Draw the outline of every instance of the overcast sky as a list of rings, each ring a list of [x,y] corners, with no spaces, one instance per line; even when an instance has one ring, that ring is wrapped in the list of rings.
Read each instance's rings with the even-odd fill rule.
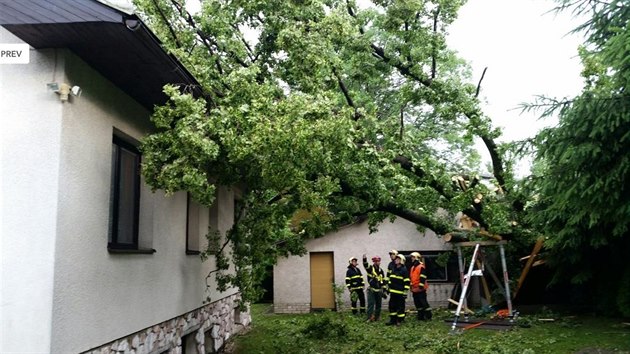
[[[558,98],[576,96],[582,87],[580,72],[582,68],[577,53],[578,45],[582,43],[582,36],[568,33],[581,22],[567,13],[549,13],[556,3],[549,0],[470,0],[462,8],[456,21],[450,28],[449,45],[458,51],[462,57],[469,61],[473,70],[473,81],[477,83],[485,67],[489,67],[482,83],[480,97],[484,103],[484,112],[492,118],[495,125],[503,128],[504,134],[502,141],[518,140],[533,136],[545,125],[552,125],[556,123],[555,119],[538,120],[537,113],[520,113],[520,109],[515,109],[521,102],[532,102],[535,95],[544,95]],[[525,175],[530,163],[524,161],[519,170],[519,175]],[[484,160],[489,161],[487,154]]]
[[[484,67],[489,67],[482,83],[481,97],[485,102],[485,112],[492,117],[496,124],[505,128],[506,139],[511,140],[524,138],[533,134],[541,127],[542,123],[537,121],[535,114],[520,114],[520,110],[511,110],[523,102],[531,102],[536,94],[559,97],[573,96],[579,93],[582,83],[580,77],[581,65],[577,56],[577,47],[582,41],[580,36],[567,34],[580,23],[568,13],[546,13],[555,6],[550,0],[470,0],[461,10],[459,17],[450,29],[449,44],[459,52],[461,56],[469,61],[473,69],[473,79],[475,83],[480,79]]]

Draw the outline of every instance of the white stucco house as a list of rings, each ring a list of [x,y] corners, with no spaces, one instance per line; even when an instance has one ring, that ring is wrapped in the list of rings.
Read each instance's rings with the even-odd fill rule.
[[[153,193],[140,176],[138,143],[153,129],[149,117],[154,105],[165,101],[161,86],[169,82],[195,88],[196,82],[181,64],[162,49],[153,33],[128,9],[93,0],[0,1],[0,44],[22,44],[29,53],[28,64],[0,64],[1,186],[0,353],[202,353],[218,351],[226,339],[250,322],[249,313],[237,310],[238,288],[217,294],[212,276],[206,288],[206,277],[215,265],[212,259],[202,263],[199,256],[209,227],[224,232],[232,226],[235,191],[227,187],[218,188],[216,204],[210,210],[191,202],[184,191],[167,197],[160,191]]]
[[[455,282],[459,282],[459,271],[456,259],[452,257],[446,266],[439,266],[435,261],[440,254],[451,249],[451,245],[446,243],[432,231],[421,232],[417,230],[416,225],[406,220],[398,218],[393,223],[386,221],[379,225],[377,232],[370,235],[367,222],[357,223],[342,228],[323,237],[311,240],[306,243],[307,254],[303,256],[292,256],[279,259],[273,271],[274,312],[279,313],[303,313],[318,309],[336,309],[336,303],[332,283],[345,288],[345,277],[349,257],[357,257],[361,265],[362,254],[366,254],[370,265],[372,256],[378,255],[382,258],[381,267],[386,271],[390,260],[388,253],[392,248],[407,256],[414,251],[419,251],[423,256],[427,265],[430,286],[428,292],[428,300],[432,307],[446,306]],[[343,308],[349,308],[349,294],[345,289],[342,296]],[[408,305],[412,305],[411,296],[408,296]],[[365,278],[365,269],[360,265],[361,270]],[[382,305],[387,309],[387,301]]]

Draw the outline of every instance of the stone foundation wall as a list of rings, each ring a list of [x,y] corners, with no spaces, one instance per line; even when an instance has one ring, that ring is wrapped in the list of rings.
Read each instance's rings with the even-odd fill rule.
[[[311,303],[288,303],[280,304],[274,303],[274,313],[309,313],[311,310]]]
[[[454,287],[454,283],[430,283],[427,295],[427,299],[432,308],[446,308],[449,304],[448,300]]]
[[[165,353],[180,354],[194,353],[201,354],[218,352],[230,337],[249,325],[251,321],[250,313],[239,311],[236,304],[241,294],[234,294],[177,317],[142,330],[85,352],[89,354],[142,354]],[[186,346],[185,353],[182,347]]]

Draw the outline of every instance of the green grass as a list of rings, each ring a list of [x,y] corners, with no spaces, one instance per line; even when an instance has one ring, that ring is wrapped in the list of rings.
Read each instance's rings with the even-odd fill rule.
[[[346,313],[326,312],[301,315],[278,315],[271,313],[271,306],[267,304],[254,304],[251,309],[253,320],[252,328],[245,334],[235,337],[231,346],[234,353],[357,353],[365,354],[378,353],[630,353],[630,328],[623,325],[621,319],[581,316],[563,317],[548,313],[539,315],[544,318],[553,317],[558,320],[550,323],[541,323],[536,315],[519,317],[519,323],[530,328],[518,326],[508,331],[497,331],[475,328],[459,334],[449,334],[450,326],[444,319],[452,319],[452,315],[445,310],[435,310],[434,321],[419,323],[411,315],[401,327],[385,326],[385,320],[375,323],[366,323],[363,318]]]

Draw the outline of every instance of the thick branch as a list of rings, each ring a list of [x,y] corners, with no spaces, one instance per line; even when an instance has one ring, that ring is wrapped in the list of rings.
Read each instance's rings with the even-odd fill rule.
[[[354,9],[351,5],[349,1],[346,1],[347,8],[348,14],[352,17],[356,19],[356,13]],[[359,30],[360,34],[364,34],[365,32],[363,26],[359,26]]]
[[[444,225],[437,222],[426,215],[418,212],[406,209],[401,208],[393,204],[388,204],[377,207],[378,210],[390,213],[412,222],[419,225],[423,226],[432,230],[436,233],[442,235],[448,233],[453,230]]]
[[[153,3],[159,14],[163,22],[167,27],[177,47],[181,49],[182,45],[177,36],[175,31],[166,17],[166,16],[160,7],[157,1],[158,0],[153,0]]]
[[[412,73],[410,66],[397,63],[393,63],[390,57],[386,55],[384,49],[373,43],[370,45],[373,51],[372,55],[381,60],[393,66],[402,74],[410,77],[428,87],[431,83],[431,79],[422,78]],[[356,19],[356,13],[354,9],[347,0],[347,10],[350,16]],[[362,26],[359,26],[359,30],[360,34],[364,34],[366,32]]]
[[[376,58],[380,59],[386,63],[391,65],[397,69],[403,75],[411,78],[427,87],[431,85],[432,80],[430,79],[421,77],[411,72],[411,66],[393,62],[391,58],[385,54],[384,49],[374,44],[370,44],[373,51],[372,53]]]
[[[421,168],[417,166],[414,166],[413,162],[407,157],[399,155],[393,161],[401,166],[403,169],[412,173],[419,178],[427,178],[426,172]],[[432,178],[428,182],[429,186],[435,190],[441,195],[447,199],[447,200],[451,200],[453,197],[452,193],[447,192],[442,185]]]
[[[438,6],[436,10],[434,15],[433,30],[433,36],[434,34],[433,43],[432,63],[431,78],[431,79],[435,79],[436,75],[437,58],[437,39],[436,41],[437,33],[437,28],[438,18],[440,11],[440,7]]]
[[[239,34],[239,36],[238,36],[240,40],[244,45],[247,51],[247,54],[249,58],[252,62],[255,62],[258,56],[256,55],[255,57],[254,52],[249,44],[242,35],[240,30],[237,25],[233,24],[231,24],[232,29],[233,28],[235,32]]]
[[[505,173],[503,167],[503,162],[501,157],[498,151],[498,147],[495,142],[492,138],[486,135],[482,135],[481,137],[489,152],[492,161],[493,169],[493,173],[500,187],[507,193],[508,191],[505,185]]]
[[[221,50],[221,45],[212,38],[199,29],[191,14],[180,4],[175,0],[171,0],[171,2],[177,9],[186,22],[194,29],[197,34],[202,40],[205,46],[209,49],[211,54],[213,54],[208,42],[213,45],[219,50]],[[228,54],[239,64],[244,67],[249,67],[249,64],[244,61],[240,58],[233,52],[227,51]],[[218,58],[217,63],[218,65]]]

